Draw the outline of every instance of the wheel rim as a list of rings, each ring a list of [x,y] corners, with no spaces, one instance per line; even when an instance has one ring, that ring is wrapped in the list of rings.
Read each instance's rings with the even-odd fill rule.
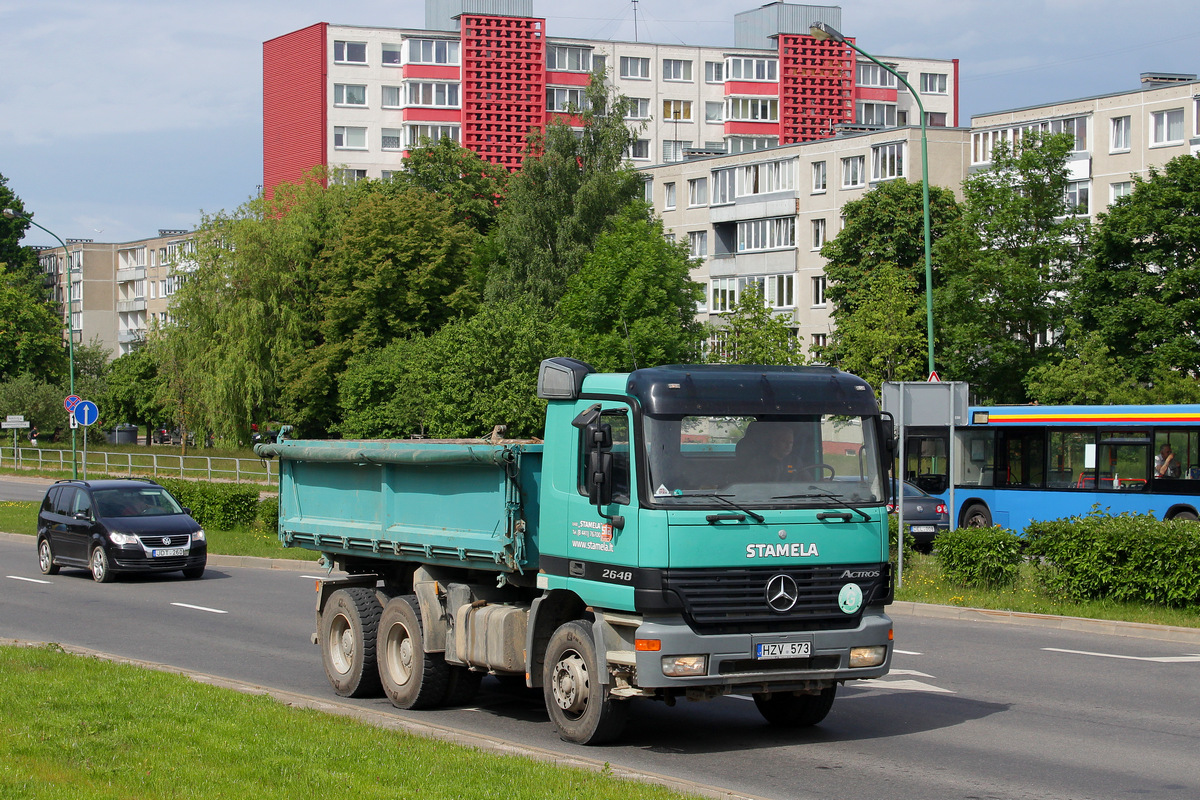
[[[52,555],[48,541],[43,540],[40,545],[39,550],[39,562],[41,570],[44,573],[48,571],[52,563]]]
[[[405,686],[413,676],[414,668],[414,643],[411,635],[407,628],[402,624],[397,623],[389,629],[384,641],[384,667],[390,680],[397,686]]]
[[[348,618],[342,614],[338,614],[331,623],[327,647],[331,664],[338,673],[344,675],[350,672],[353,661],[355,649],[354,634]]]
[[[93,576],[98,582],[104,578],[106,571],[106,563],[104,554],[101,548],[98,547],[93,551],[91,564]]]
[[[571,650],[564,653],[554,667],[552,679],[552,692],[556,704],[566,715],[576,717],[581,716],[587,706],[590,688],[588,672],[585,661],[578,652]]]

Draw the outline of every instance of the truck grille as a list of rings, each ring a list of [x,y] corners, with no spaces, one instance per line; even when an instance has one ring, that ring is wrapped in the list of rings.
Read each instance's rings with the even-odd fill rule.
[[[890,577],[889,564],[865,565],[848,565],[792,566],[707,569],[664,569],[664,590],[675,594],[683,604],[685,617],[692,628],[701,633],[765,632],[793,630],[799,627],[812,630],[846,629],[856,627],[866,606],[886,602]],[[795,604],[782,613],[772,608],[767,599],[767,586],[771,579],[783,575],[795,582]],[[863,592],[863,605],[853,614],[844,613],[839,606],[839,593],[847,583],[856,583]],[[877,573],[874,577],[845,576],[849,573]]]

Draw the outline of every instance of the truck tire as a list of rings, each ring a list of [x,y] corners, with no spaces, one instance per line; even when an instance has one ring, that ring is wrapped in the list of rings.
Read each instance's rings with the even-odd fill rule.
[[[971,503],[963,513],[963,527],[972,528],[986,528],[992,526],[992,518],[989,510],[985,504],[981,503]]]
[[[380,688],[379,676],[376,661],[376,641],[381,607],[374,590],[366,587],[355,587],[335,591],[329,598],[321,615],[319,640],[326,674],[336,693],[345,697],[362,697],[377,696]]]
[[[392,598],[383,610],[378,632],[378,670],[384,692],[395,707],[403,709],[431,708],[441,704],[446,696],[449,678],[449,670],[442,653],[425,653],[418,600],[414,594]]]
[[[543,675],[543,693],[548,714],[563,740],[579,744],[601,744],[619,736],[628,718],[629,702],[609,696],[601,680],[605,666],[598,663],[596,648],[590,627],[581,621],[571,621],[560,626],[551,637],[546,653]]]
[[[448,679],[444,702],[444,705],[453,706],[463,705],[472,701],[478,692],[484,673],[470,670],[469,668],[455,665],[448,665]]]
[[[769,724],[779,727],[794,728],[809,727],[819,723],[828,715],[835,698],[837,685],[822,690],[819,694],[796,694],[787,692],[769,693],[755,693],[753,697],[756,707]]]

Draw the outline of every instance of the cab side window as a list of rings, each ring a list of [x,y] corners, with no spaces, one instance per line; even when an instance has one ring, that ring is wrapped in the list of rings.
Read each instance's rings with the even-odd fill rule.
[[[612,434],[613,482],[613,502],[617,504],[629,504],[631,495],[631,458],[629,420],[627,411],[623,409],[602,411],[600,423],[610,425]],[[582,433],[579,442],[579,472],[578,489],[580,494],[588,495],[585,479],[588,455]]]

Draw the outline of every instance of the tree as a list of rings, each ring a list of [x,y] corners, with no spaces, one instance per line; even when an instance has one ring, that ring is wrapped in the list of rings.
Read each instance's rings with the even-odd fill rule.
[[[710,352],[708,360],[715,363],[780,365],[802,365],[806,360],[798,339],[785,318],[774,315],[766,306],[761,286],[752,282],[741,293],[733,310],[726,318],[725,325],[714,332],[715,345]]]
[[[623,120],[624,97],[610,93],[597,74],[586,90],[586,105],[565,119],[552,119],[543,131],[531,135],[521,170],[513,176],[494,231],[497,260],[490,267],[486,296],[491,301],[505,301],[522,296],[534,297],[543,308],[552,309],[566,289],[568,279],[581,268],[597,236],[615,215],[642,192],[642,178],[627,163],[625,155],[635,136]]]
[[[857,311],[839,320],[830,345],[831,361],[842,369],[857,375],[876,388],[886,381],[920,380],[926,363],[924,326],[925,307],[916,291],[916,281],[910,271],[888,263],[881,263],[874,266],[865,277],[860,279],[847,299]]]
[[[8,380],[24,373],[48,382],[56,381],[66,374],[67,360],[63,337],[63,323],[48,304],[32,297],[22,276],[4,272],[0,277],[0,380]]]
[[[22,201],[8,186],[8,179],[0,173],[0,212],[11,209],[17,215],[13,220],[0,214],[0,271],[16,275],[31,282],[38,278],[36,256],[33,249],[20,244],[31,223],[23,216],[27,214]]]
[[[690,265],[686,244],[667,241],[660,219],[651,219],[646,203],[634,200],[621,213],[609,228],[598,235],[580,270],[568,279],[567,289],[556,310],[558,322],[570,330],[573,341],[568,354],[589,362],[600,371],[624,371],[640,367],[694,360],[698,355],[705,331],[695,319],[695,305],[703,296],[703,287],[689,278]]]
[[[1151,166],[1148,179],[1134,175],[1134,191],[1113,204],[1099,219],[1090,259],[1073,291],[1072,308],[1085,327],[1101,332],[1104,344],[1123,363],[1137,381],[1150,382],[1155,374],[1176,370],[1191,376],[1200,375],[1200,250],[1200,158],[1184,155],[1172,159],[1161,170]]]
[[[63,404],[66,394],[61,386],[34,376],[27,372],[0,382],[0,415],[23,415],[33,428],[40,429],[42,442],[54,440],[69,423]],[[18,435],[26,435],[29,431],[20,431]],[[4,431],[5,439],[10,431]]]
[[[148,435],[147,444],[151,441],[153,428],[162,423],[169,421],[169,415],[161,400],[164,388],[159,378],[157,366],[146,347],[140,347],[112,361],[107,378],[107,387],[102,406],[110,419],[134,422],[146,426]]]
[[[969,380],[981,397],[997,402],[1020,402],[1026,400],[1024,378],[1032,368],[1054,357],[1054,334],[1061,330],[1069,311],[1063,300],[1087,244],[1088,226],[1086,218],[1076,217],[1067,197],[1068,181],[1067,158],[1075,142],[1069,134],[1044,135],[1029,131],[1014,149],[1002,142],[992,150],[992,169],[972,175],[962,185],[965,199],[964,226],[938,243],[939,280],[935,293],[939,361],[946,376]]]
[[[509,177],[507,170],[484,160],[479,155],[448,138],[443,138],[435,142],[426,141],[410,151],[404,162],[404,170],[394,173],[391,184],[401,190],[417,188],[448,200],[458,219],[480,234],[487,234],[494,225]]]

